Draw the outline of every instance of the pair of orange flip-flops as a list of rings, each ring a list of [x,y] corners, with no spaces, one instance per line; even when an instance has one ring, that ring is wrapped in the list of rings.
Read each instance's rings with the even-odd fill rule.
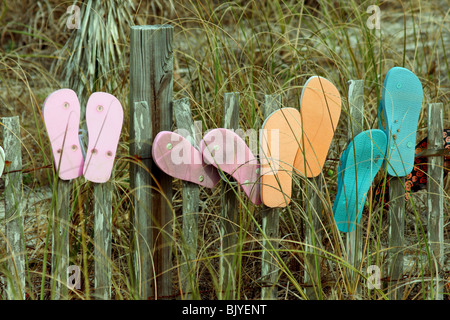
[[[341,111],[341,97],[336,87],[327,79],[317,76],[313,76],[307,80],[302,92],[300,109],[290,108],[282,108],[271,113],[264,122],[260,136],[261,149],[260,154],[262,181],[261,192],[262,202],[269,207],[285,207],[290,203],[292,191],[292,178],[294,171],[309,178],[318,176],[322,170],[338,123]]]

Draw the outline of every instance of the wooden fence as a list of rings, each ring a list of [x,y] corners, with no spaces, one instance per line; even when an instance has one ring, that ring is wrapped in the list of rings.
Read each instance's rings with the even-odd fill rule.
[[[151,155],[152,139],[162,130],[171,130],[174,117],[177,129],[184,129],[194,146],[196,131],[188,99],[172,101],[173,26],[168,25],[131,27],[130,52],[130,157],[134,160],[130,167],[130,187],[133,197],[133,268],[135,296],[141,300],[172,297],[173,277],[172,257],[174,244],[171,236],[174,217],[172,202],[172,178],[166,175],[153,163]],[[8,299],[23,299],[26,278],[23,229],[24,223],[22,209],[22,165],[19,117],[2,118],[6,166],[4,174],[5,184],[5,237],[7,245],[8,277],[13,283],[6,283]],[[232,299],[236,297],[237,272],[240,255],[234,254],[240,245],[236,227],[239,223],[237,195],[233,190],[237,185],[223,181],[221,187],[222,210],[220,214],[220,228],[221,244],[218,299]],[[111,241],[112,213],[111,204],[112,186],[110,182],[103,184],[94,184],[95,268],[94,299],[111,299]],[[321,175],[304,184],[308,199],[305,203],[308,218],[305,222],[305,298],[320,298],[321,280],[315,272],[320,264],[323,222],[323,200],[320,195],[325,178]],[[51,269],[55,299],[67,299],[69,289],[67,284],[69,261],[69,218],[72,183],[56,179],[57,188],[56,201],[53,212]],[[432,275],[430,299],[442,299],[443,280],[439,278],[444,261],[443,190],[443,156],[430,157],[428,188],[428,237],[430,253],[438,261]],[[390,184],[389,231],[390,257],[387,271],[390,279],[389,297],[396,300],[402,298],[403,253],[405,249],[404,229],[405,223],[404,179],[392,179]],[[183,298],[192,298],[193,285],[190,281],[196,265],[200,190],[198,185],[188,182],[182,182],[182,239],[184,243],[179,278]],[[281,210],[262,206],[258,209],[262,217],[261,234],[261,298],[266,299],[277,299],[280,268],[283,262],[277,250],[281,236],[279,229]],[[364,120],[364,85],[362,80],[350,80],[349,85],[348,108],[348,140],[367,128]],[[442,148],[443,107],[440,103],[428,104],[428,149]],[[232,92],[225,94],[223,106],[223,128],[239,129],[240,93]],[[347,233],[346,255],[349,264],[357,270],[362,270],[362,230],[358,226],[355,231]],[[281,107],[281,98],[277,95],[266,95],[264,105],[264,116]],[[355,296],[361,289],[360,273],[348,269]],[[399,281],[396,286],[391,281]]]

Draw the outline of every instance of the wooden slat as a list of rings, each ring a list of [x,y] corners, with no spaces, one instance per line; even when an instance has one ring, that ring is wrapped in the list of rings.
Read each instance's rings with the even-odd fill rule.
[[[390,285],[389,288],[389,297],[391,300],[398,299],[402,299],[404,288],[399,282],[402,278],[403,274],[404,261],[403,257],[404,245],[405,217],[405,177],[392,177],[389,183],[389,231],[389,245],[390,249],[389,270]]]
[[[238,218],[238,200],[235,194],[238,186],[229,184],[222,180],[221,187],[221,192],[222,196],[221,203],[221,213],[220,228],[222,240],[222,253],[220,261],[220,291],[221,299],[233,299],[236,293],[233,291],[236,287],[236,264],[238,255],[234,254],[237,248],[238,231],[235,225],[239,223]],[[226,93],[224,96],[223,128],[230,129],[238,129],[239,125],[239,93]],[[234,182],[232,179],[230,182]]]
[[[351,140],[364,130],[364,80],[349,80],[348,101],[349,105],[348,128],[348,139]],[[347,233],[346,243],[347,253],[347,260],[349,264],[357,268],[359,267],[362,257],[362,232],[361,227],[358,223],[354,231]],[[353,272],[349,272],[351,284],[356,286],[358,282],[357,275]],[[360,286],[354,287],[355,293],[358,294]]]
[[[54,278],[54,289],[51,294],[54,294],[53,299],[58,300],[64,300],[68,299],[67,274],[67,269],[69,266],[69,246],[70,202],[70,196],[72,189],[72,181],[58,180],[57,185],[57,197],[56,206],[53,211],[52,244],[52,274]]]
[[[307,199],[306,199],[308,219],[305,223],[305,242],[307,245],[305,248],[305,267],[304,280],[306,287],[305,292],[309,299],[320,299],[322,295],[321,290],[320,268],[321,262],[320,253],[316,249],[321,247],[322,235],[321,229],[323,228],[321,221],[323,205],[320,197],[322,193],[323,183],[323,178],[321,175],[317,177],[309,179],[309,184],[307,187]]]
[[[95,270],[95,276],[94,280],[95,294],[96,299],[111,300],[111,281],[112,263],[111,259],[112,219],[112,183],[109,181],[105,183],[94,184],[94,248]]]
[[[270,208],[263,205],[262,212],[262,229],[265,236],[262,240],[262,245],[263,249],[261,259],[261,281],[262,285],[261,294],[261,299],[266,300],[273,300],[277,299],[278,291],[277,285],[279,269],[278,264],[271,249],[277,250],[279,245],[277,239],[279,239],[279,220],[281,212],[281,208]],[[273,112],[281,108],[281,96],[277,95],[265,95],[264,112],[264,120]],[[260,155],[262,158],[264,155]]]
[[[195,271],[197,254],[198,232],[198,226],[199,200],[200,190],[199,185],[187,181],[183,181],[182,186],[182,245],[183,255],[181,264],[180,277],[181,286],[184,299],[192,300],[195,287],[195,280],[196,276]],[[174,114],[178,133],[190,141],[194,147],[198,147],[195,140],[195,129],[188,98],[179,99],[174,101]]]
[[[428,239],[430,250],[432,257],[433,265],[431,266],[433,283],[430,289],[429,299],[443,300],[443,294],[444,288],[440,274],[444,264],[444,195],[443,191],[444,181],[444,171],[443,173],[444,160],[443,156],[429,158],[427,186],[428,220]],[[443,103],[428,104],[428,149],[435,149],[442,148],[443,132]],[[434,260],[437,263],[435,268]]]
[[[5,208],[6,234],[8,261],[8,269],[9,273],[7,281],[7,295],[9,300],[21,299],[25,299],[25,250],[23,238],[23,231],[24,221],[22,203],[22,166],[21,143],[20,124],[18,115],[13,117],[2,118],[3,127],[3,145],[5,153],[5,172],[4,176],[5,182]]]

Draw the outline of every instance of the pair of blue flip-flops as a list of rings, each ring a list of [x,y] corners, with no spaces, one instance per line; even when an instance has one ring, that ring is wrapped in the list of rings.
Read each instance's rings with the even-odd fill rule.
[[[383,130],[377,129],[367,130],[357,135],[348,145],[341,157],[338,169],[338,188],[333,207],[334,218],[339,230],[343,232],[353,231],[360,220],[367,194],[374,178],[382,166],[386,167],[389,175],[400,177],[408,175],[412,170],[414,166],[415,147],[417,127],[422,104],[423,94],[422,86],[418,78],[409,70],[399,67],[391,68],[385,77],[379,109],[379,126]],[[385,126],[382,125],[381,116],[383,115]]]

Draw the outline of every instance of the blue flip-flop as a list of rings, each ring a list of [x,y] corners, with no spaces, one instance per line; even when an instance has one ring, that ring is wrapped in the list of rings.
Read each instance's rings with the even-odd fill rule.
[[[338,169],[338,188],[336,197],[333,206],[333,213],[336,224],[339,230],[343,232],[348,232],[353,231],[360,220],[367,194],[374,178],[380,169],[383,163],[387,146],[387,136],[382,130],[376,129],[372,129],[360,133],[351,141],[341,157]]]
[[[416,75],[407,69],[400,67],[394,67],[387,72],[383,85],[382,96],[379,106],[379,128],[385,131],[388,139],[386,162],[388,175],[402,177],[407,175],[413,170],[414,164],[417,127],[422,104],[423,96],[422,86]],[[384,118],[385,126],[381,123],[381,114]]]

